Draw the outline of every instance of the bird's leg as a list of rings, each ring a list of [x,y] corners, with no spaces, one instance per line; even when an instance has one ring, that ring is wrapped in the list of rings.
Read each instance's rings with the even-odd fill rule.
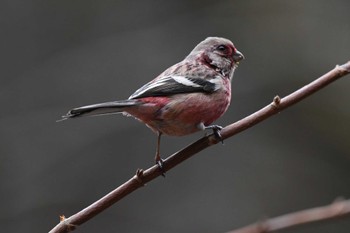
[[[163,161],[160,156],[160,142],[162,133],[160,132],[158,132],[157,145],[155,159],[155,161],[162,173],[163,174],[161,175],[165,177],[165,173],[163,169]]]
[[[162,160],[160,156],[160,144],[161,134],[163,133],[159,132],[158,131],[157,144],[155,159],[155,161],[158,165],[158,162]]]
[[[222,126],[216,125],[211,125],[203,127],[206,129],[212,129],[214,134],[217,139],[221,141],[222,144],[224,144],[223,138],[222,137],[220,133],[220,132],[223,128]]]

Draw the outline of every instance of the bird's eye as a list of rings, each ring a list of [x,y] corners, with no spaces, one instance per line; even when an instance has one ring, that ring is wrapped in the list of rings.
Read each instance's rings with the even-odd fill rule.
[[[217,48],[217,50],[224,52],[226,52],[228,49],[226,45],[219,45]]]

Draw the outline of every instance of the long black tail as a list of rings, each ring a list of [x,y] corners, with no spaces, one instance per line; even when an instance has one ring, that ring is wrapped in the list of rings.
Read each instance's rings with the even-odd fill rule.
[[[124,100],[120,101],[116,101],[97,104],[91,105],[75,108],[69,111],[66,115],[62,116],[61,120],[65,120],[71,118],[79,117],[84,116],[90,116],[105,115],[118,113],[123,112],[126,107],[135,106],[139,104],[140,103],[136,100]]]

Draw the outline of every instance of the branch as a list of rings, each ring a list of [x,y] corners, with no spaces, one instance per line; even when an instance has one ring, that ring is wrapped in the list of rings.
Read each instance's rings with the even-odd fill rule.
[[[300,101],[340,78],[350,73],[350,60],[345,65],[337,66],[335,68],[309,84],[301,88],[289,95],[281,99],[278,95],[274,98],[272,103],[252,114],[238,121],[223,128],[220,133],[223,139],[226,139],[255,125],[269,117],[278,113],[284,109]],[[136,175],[108,194],[84,209],[68,218],[61,216],[61,222],[53,228],[49,233],[59,233],[72,231],[78,226],[84,223],[126,196],[162,174],[157,165],[155,165],[144,171],[140,169],[137,170]],[[215,136],[211,134],[202,138],[181,150],[175,153],[164,160],[163,169],[164,171],[168,171],[187,159],[208,147],[218,143],[219,142]]]
[[[300,225],[314,222],[327,220],[346,215],[350,214],[350,200],[344,200],[340,201],[337,201],[329,205],[300,211],[288,214],[273,218],[260,222],[235,230],[226,233],[265,233],[277,231],[283,229],[289,228]]]

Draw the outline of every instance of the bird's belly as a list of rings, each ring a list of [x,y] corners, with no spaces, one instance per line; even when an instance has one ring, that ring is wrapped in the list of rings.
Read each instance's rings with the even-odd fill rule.
[[[193,133],[203,129],[199,126],[203,123],[206,127],[223,115],[226,111],[230,103],[230,96],[223,92],[210,94],[210,95],[198,93],[189,94],[178,96],[171,101],[161,109],[161,113],[156,121],[150,124],[150,128],[157,128],[161,132],[168,135],[177,136],[181,136]]]

